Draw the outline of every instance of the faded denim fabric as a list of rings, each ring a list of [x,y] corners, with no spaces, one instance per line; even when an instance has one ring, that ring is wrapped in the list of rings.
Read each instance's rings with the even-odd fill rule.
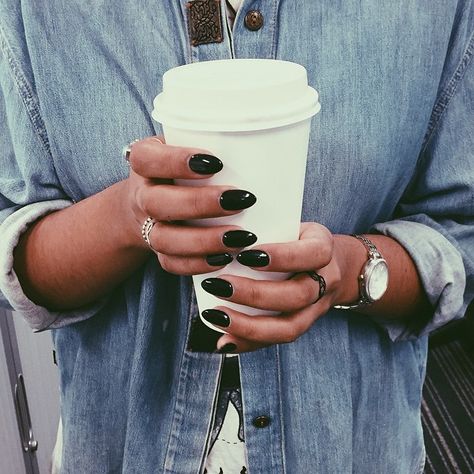
[[[127,177],[128,168],[121,158],[121,148],[131,140],[162,132],[150,116],[154,96],[160,91],[165,70],[187,62],[238,57],[278,58],[297,62],[307,67],[309,83],[319,91],[322,109],[312,124],[302,221],[320,221],[335,233],[368,232],[375,229],[399,240],[413,257],[434,310],[433,315],[413,315],[409,323],[385,322],[353,312],[331,311],[295,342],[240,355],[246,443],[250,473],[319,473],[402,474],[422,472],[424,457],[419,405],[426,361],[427,333],[461,315],[474,294],[474,135],[472,131],[474,103],[474,5],[472,1],[384,1],[244,0],[234,24],[233,37],[224,27],[224,42],[190,47],[185,0],[63,1],[3,0],[0,5],[0,223],[0,287],[6,304],[24,314],[35,329],[53,328],[61,379],[62,418],[64,427],[63,473],[157,473],[194,474],[200,472],[208,443],[222,356],[186,351],[191,320],[198,313],[189,279],[164,273],[155,258],[96,305],[57,315],[27,300],[13,271],[13,249],[24,229],[41,215],[90,196]],[[265,24],[258,32],[247,30],[242,19],[250,8],[261,10]],[[265,428],[255,428],[251,422],[258,415],[268,415],[272,422]]]

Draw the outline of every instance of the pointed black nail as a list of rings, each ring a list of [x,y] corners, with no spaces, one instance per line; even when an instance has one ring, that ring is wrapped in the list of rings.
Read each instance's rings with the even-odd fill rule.
[[[222,253],[224,254],[220,254],[208,255],[206,258],[207,263],[212,266],[221,266],[226,265],[233,261],[233,257],[230,254],[226,253]]]
[[[209,278],[202,281],[201,284],[202,288],[209,293],[219,297],[228,297],[232,296],[233,292],[233,288],[231,284],[223,279],[217,278]]]
[[[223,169],[223,164],[220,159],[212,155],[204,154],[196,154],[190,157],[189,166],[191,170],[198,174],[202,175],[213,174],[218,172]]]
[[[247,250],[240,252],[237,256],[237,261],[243,265],[253,267],[263,267],[268,265],[270,261],[269,255],[265,252],[258,250]]]
[[[223,244],[227,247],[235,248],[246,247],[253,244],[257,241],[257,236],[251,232],[243,230],[235,230],[226,232],[223,236],[222,239]]]
[[[241,210],[246,209],[252,206],[256,201],[256,197],[251,193],[247,191],[241,190],[230,190],[223,192],[220,198],[220,204],[223,209],[228,210]]]
[[[228,343],[216,351],[217,354],[225,354],[233,352],[237,349],[237,346],[235,344],[231,343]]]
[[[223,327],[228,327],[230,324],[230,318],[225,312],[218,310],[212,309],[204,310],[201,315],[207,321],[212,324]]]

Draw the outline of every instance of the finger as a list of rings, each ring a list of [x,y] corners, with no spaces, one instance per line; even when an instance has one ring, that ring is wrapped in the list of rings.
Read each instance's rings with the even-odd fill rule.
[[[229,322],[229,326],[219,326],[214,322],[213,324],[220,327],[226,331],[225,339],[219,341],[217,348],[220,349],[224,344],[233,343],[237,346],[236,352],[243,350],[251,344],[254,347],[263,347],[274,344],[288,343],[293,342],[310,329],[314,322],[328,311],[329,306],[327,301],[322,300],[315,304],[298,311],[274,316],[260,315],[251,316],[224,306],[217,307],[209,312],[217,311],[226,314]],[[204,310],[203,315],[205,319],[209,318],[208,314]],[[242,348],[242,341],[247,341],[248,343]]]
[[[281,281],[255,280],[250,278],[227,275],[223,275],[218,278],[209,278],[204,280],[201,284],[204,290],[220,298],[240,304],[259,309],[282,312],[292,312],[303,308],[314,303],[319,298],[319,293],[320,285],[305,273],[295,275],[292,279]]]
[[[243,339],[236,338],[232,336],[228,335],[223,335],[218,341],[216,345],[216,353],[225,354],[234,354],[253,351],[264,348],[269,346],[269,344],[263,344],[257,343]]]
[[[220,217],[235,214],[255,204],[257,198],[251,193],[244,190],[232,189],[228,186],[205,186],[201,187],[187,186],[179,186],[168,184],[161,184],[154,186],[147,186],[141,189],[137,199],[140,206],[146,214],[160,221],[169,221]]]
[[[251,249],[245,250],[237,255],[237,260],[243,265],[262,271],[295,272],[307,271],[317,268],[321,268],[328,265],[332,257],[333,249],[333,236],[324,226],[314,223],[302,225],[302,231],[300,235],[300,240],[292,242],[260,245]]]
[[[198,148],[182,147],[167,145],[162,143],[155,137],[149,137],[145,139],[134,143],[131,149],[129,159],[130,165],[134,172],[146,178],[163,178],[200,179],[205,178],[220,171],[223,166],[221,161],[210,152],[206,150]]]
[[[206,257],[187,257],[173,256],[157,253],[158,259],[161,267],[166,271],[173,274],[187,276],[213,272],[232,262],[233,258],[230,254],[226,253],[214,255],[210,255]]]
[[[240,247],[253,243],[257,238],[253,233],[243,230],[236,226],[218,226],[205,228],[201,227],[186,226],[159,221],[154,226],[149,236],[150,241],[153,248],[157,252],[169,255],[186,256],[204,256],[228,252],[231,248]]]

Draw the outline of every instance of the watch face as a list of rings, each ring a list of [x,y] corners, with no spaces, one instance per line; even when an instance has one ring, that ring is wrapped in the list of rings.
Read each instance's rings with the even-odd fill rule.
[[[379,300],[385,292],[388,286],[388,268],[386,263],[384,259],[377,259],[372,262],[371,270],[367,277],[366,287],[367,295],[371,301],[375,301]]]

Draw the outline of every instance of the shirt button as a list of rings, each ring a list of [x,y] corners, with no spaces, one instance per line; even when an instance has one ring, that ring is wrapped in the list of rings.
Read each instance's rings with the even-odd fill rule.
[[[252,31],[256,31],[260,29],[263,25],[264,21],[263,20],[263,16],[260,11],[256,10],[250,10],[246,15],[244,21],[246,28]]]
[[[267,416],[262,415],[255,418],[254,419],[252,423],[257,428],[263,428],[267,427],[270,423],[270,418]]]

